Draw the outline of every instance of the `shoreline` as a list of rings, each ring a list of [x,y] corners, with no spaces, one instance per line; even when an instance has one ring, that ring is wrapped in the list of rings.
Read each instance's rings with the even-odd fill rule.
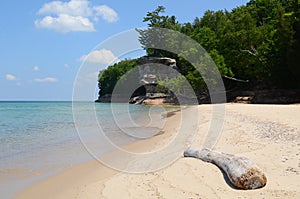
[[[77,194],[76,188],[82,187],[80,189],[87,186],[90,183],[102,181],[115,175],[121,172],[106,166],[98,160],[94,159],[92,160],[74,165],[64,170],[44,178],[40,180],[17,192],[12,198],[19,199],[44,198],[44,199],[61,198],[75,198]],[[149,140],[139,140],[127,145],[120,147],[123,149],[132,152],[140,152],[151,151],[153,148],[149,144]],[[162,114],[162,117],[167,119],[172,118],[177,115],[176,122],[179,119],[181,110],[180,111],[180,106],[174,105],[162,105],[160,106],[175,108],[175,110],[166,111],[166,112]],[[159,133],[153,136],[150,140],[153,139],[152,143],[157,141],[157,137],[163,135],[169,140],[170,135],[163,132],[163,134]],[[115,152],[111,152],[102,156],[105,158],[109,158],[111,159]],[[175,123],[172,119],[170,123]],[[144,144],[146,141],[147,145]]]
[[[222,173],[216,166],[192,158],[180,158],[172,164],[167,167],[157,171],[143,174],[130,174],[116,171],[101,164],[95,160],[75,166],[62,173],[50,177],[18,193],[15,197],[20,199],[35,198],[158,198],[235,198],[242,196],[246,198],[300,198],[300,192],[299,188],[300,162],[300,105],[257,105],[235,104],[226,104],[226,114],[222,133],[214,149],[220,151],[250,158],[265,172],[268,180],[266,187],[256,190],[238,190],[231,187],[227,184]],[[172,139],[172,134],[181,116],[176,111],[174,116],[169,118],[163,133],[146,140],[139,141],[121,148],[134,152],[147,152],[159,149],[167,144]],[[198,133],[192,144],[192,148],[202,146],[206,131],[210,128],[210,118],[212,111],[212,105],[200,105],[196,108],[200,112]]]

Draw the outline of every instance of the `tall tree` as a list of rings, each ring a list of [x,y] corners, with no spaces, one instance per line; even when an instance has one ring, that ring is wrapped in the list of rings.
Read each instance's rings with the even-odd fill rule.
[[[137,30],[140,34],[140,42],[147,51],[148,56],[170,57],[176,59],[179,71],[190,83],[196,92],[201,92],[206,87],[203,79],[197,70],[183,57],[192,57],[204,73],[209,72],[206,63],[206,55],[200,56],[198,50],[193,48],[186,49],[180,53],[176,54],[156,48],[150,44],[157,43],[166,44],[174,49],[179,49],[183,46],[189,46],[189,43],[180,42],[175,35],[164,35],[154,28],[165,28],[178,31],[190,37],[203,46],[210,55],[214,61],[221,74],[250,80],[252,88],[264,87],[267,88],[300,88],[300,67],[299,63],[300,41],[300,11],[299,0],[250,0],[246,5],[238,7],[229,12],[227,11],[207,11],[202,18],[196,17],[193,22],[181,24],[177,21],[175,16],[168,16],[164,14],[165,9],[162,5],[153,11],[147,13],[143,21],[148,24],[149,29],[143,30]],[[135,63],[127,60],[112,66],[105,70],[99,80],[100,92],[103,94],[112,92],[114,85],[126,71],[133,67]],[[176,80],[170,80],[169,83],[179,85],[183,82],[180,78]]]

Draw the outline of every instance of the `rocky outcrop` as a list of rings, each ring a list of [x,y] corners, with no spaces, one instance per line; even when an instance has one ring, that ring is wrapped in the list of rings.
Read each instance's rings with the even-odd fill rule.
[[[232,93],[231,92],[232,98],[230,101],[238,103],[246,103],[251,104],[249,103],[256,104],[288,104],[299,103],[300,101],[300,90],[283,90],[277,89],[269,90],[265,89],[265,90],[242,91],[236,91]]]
[[[166,57],[153,57],[145,56],[137,59],[138,69],[138,76],[139,74],[138,80],[141,86],[140,88],[137,88],[136,92],[132,93],[131,99],[128,99],[129,103],[134,104],[146,104],[169,103],[175,103],[174,99],[169,94],[161,93],[161,89],[157,87],[159,79],[164,80],[162,79],[170,78],[168,79],[178,76],[177,68],[176,64],[176,60]],[[99,97],[95,102],[111,102],[112,94],[106,94]],[[120,101],[125,102],[124,99],[120,95]]]
[[[145,95],[139,96],[134,95],[129,101],[129,103],[134,104],[143,104],[147,105],[162,104],[172,104],[177,103],[170,94],[161,93],[161,89],[157,87],[159,79],[162,80],[167,78],[170,79],[178,76],[176,61],[177,60],[166,57],[150,57],[146,56],[142,57],[137,61],[139,69],[139,78],[140,84],[144,86],[145,90]]]
[[[158,80],[170,79],[178,76],[177,65],[176,60],[168,57],[153,57],[145,56],[137,59],[138,69],[137,80],[141,86],[132,94],[130,99],[122,99],[122,102],[128,102],[133,104],[162,103],[174,104],[178,103],[176,97],[169,94],[161,94],[166,91],[157,87],[158,83]],[[300,103],[300,90],[275,90],[258,88],[257,90],[247,91],[251,86],[249,81],[225,76],[222,76],[225,87],[227,102],[243,103],[272,104],[283,104]],[[185,103],[189,104],[197,101],[201,104],[211,104],[210,96],[223,95],[225,93],[210,93],[204,89],[202,93],[198,91],[196,100],[186,96],[179,96]],[[111,102],[111,94],[106,94],[97,98],[96,102]],[[224,101],[220,101],[219,103],[224,103]]]
[[[140,104],[149,105],[166,104],[173,104],[175,103],[171,100],[170,99],[171,96],[163,93],[148,93],[144,96],[140,96],[132,97],[129,102],[131,104]]]
[[[106,94],[103,96],[99,96],[97,100],[95,100],[95,102],[108,103],[112,102],[111,101],[111,94]]]
[[[137,63],[139,64],[139,79],[141,84],[144,85],[154,85],[158,83],[158,78],[163,79],[176,77],[178,75],[176,63],[176,60],[174,59],[169,58],[165,57],[150,57],[146,56],[141,58],[140,58]],[[162,65],[169,66],[167,67],[159,67]],[[146,92],[151,93],[151,90]]]

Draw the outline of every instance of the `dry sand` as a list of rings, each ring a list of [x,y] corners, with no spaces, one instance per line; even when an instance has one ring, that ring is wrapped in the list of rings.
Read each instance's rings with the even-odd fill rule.
[[[97,161],[93,161],[76,166],[67,171],[49,178],[19,193],[16,198],[30,199],[35,198],[59,198],[66,199],[70,198],[99,199],[105,198],[109,199],[130,198],[163,198],[170,199],[177,198],[181,199],[228,198],[300,198],[300,105],[256,105],[226,104],[226,114],[222,133],[213,149],[219,151],[247,157],[255,162],[265,173],[267,177],[267,184],[264,188],[255,190],[236,190],[228,184],[219,168],[212,164],[203,162],[197,159],[182,157],[169,166],[158,171],[141,174],[130,174],[116,171],[104,166]],[[180,124],[181,114],[177,113],[169,118],[161,134],[150,139],[138,142],[123,148],[133,152],[146,152],[156,150],[164,146],[174,138],[174,133]],[[211,121],[212,105],[201,105],[194,107],[200,111],[199,123],[198,127],[191,126],[196,129],[198,133],[191,147],[201,147],[207,131],[211,128]]]

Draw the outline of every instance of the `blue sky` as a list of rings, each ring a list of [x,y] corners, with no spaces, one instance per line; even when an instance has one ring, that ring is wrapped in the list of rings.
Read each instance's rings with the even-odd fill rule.
[[[106,67],[108,62],[115,58],[114,54],[106,49],[95,51],[92,50],[100,43],[106,40],[115,34],[132,29],[147,26],[142,21],[147,12],[152,11],[160,4],[166,8],[165,14],[170,15],[175,15],[180,23],[188,22],[192,22],[195,17],[201,17],[207,9],[216,10],[225,9],[230,10],[238,6],[246,4],[249,0],[191,0],[187,1],[177,0],[129,0],[125,1],[115,0],[63,0],[59,1],[43,0],[29,0],[27,1],[2,1],[0,9],[0,46],[0,56],[1,60],[0,65],[0,100],[72,100],[73,85],[77,72],[85,59],[87,54],[91,53],[88,61],[99,64],[99,69]],[[97,78],[95,74],[95,84],[97,86]]]

